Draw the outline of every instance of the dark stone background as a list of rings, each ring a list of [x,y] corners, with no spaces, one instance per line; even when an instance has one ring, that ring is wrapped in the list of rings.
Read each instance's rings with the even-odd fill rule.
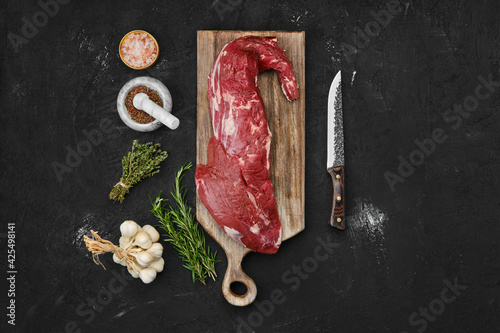
[[[83,332],[234,332],[243,320],[258,332],[499,332],[500,282],[499,116],[500,96],[497,89],[464,119],[449,109],[473,95],[481,77],[499,81],[500,3],[494,0],[449,0],[401,1],[401,10],[381,32],[358,45],[356,54],[351,54],[355,30],[375,21],[370,12],[385,9],[387,0],[288,1],[250,0],[187,1],[69,1],[38,32],[15,50],[6,34],[22,35],[23,16],[31,22],[41,8],[37,1],[8,1],[1,5],[1,182],[2,228],[0,236],[2,271],[7,271],[7,222],[16,222],[17,237],[16,326],[18,332],[62,332],[76,325]],[[113,264],[110,254],[102,257],[108,271],[93,263],[81,240],[91,227],[112,241],[119,241],[118,224],[127,219],[154,224],[148,197],[171,190],[174,172],[184,163],[196,160],[196,31],[206,29],[306,30],[306,230],[284,244],[276,256],[250,254],[242,266],[258,285],[257,302],[243,309],[229,305],[222,296],[221,285],[227,262],[219,246],[209,237],[208,244],[219,252],[218,279],[205,285],[195,284],[170,245],[165,245],[166,268],[150,286],[135,280],[90,312],[85,299],[102,295],[120,266]],[[182,120],[176,132],[165,128],[146,134],[132,131],[121,122],[116,111],[116,95],[125,81],[144,74],[163,81],[173,94],[174,114]],[[348,231],[341,232],[328,226],[331,201],[331,181],[326,171],[326,117],[328,88],[336,72],[342,68],[343,76]],[[113,203],[106,197],[121,175],[120,158],[129,150],[133,139],[160,142],[170,155],[159,174],[134,187],[123,205]],[[160,59],[152,68],[139,72],[127,68],[118,57],[118,44],[123,35],[134,28],[150,31],[161,45]],[[85,131],[97,130],[102,118],[109,119],[113,127],[71,173],[65,173],[59,182],[51,163],[65,163],[67,146],[75,150]],[[434,129],[442,129],[446,139],[392,191],[383,174],[398,172],[399,156],[418,158],[416,141],[431,138]],[[310,264],[316,246],[329,239],[337,248],[304,279],[284,280],[282,276],[295,265]],[[442,309],[441,293],[447,281],[468,287]],[[281,289],[287,300],[262,316],[256,304],[268,304],[272,290]],[[190,203],[195,206],[194,172],[190,170],[185,179]],[[2,278],[2,307],[5,311],[7,286]],[[1,331],[14,331],[2,314]],[[418,311],[433,306],[427,320]],[[445,289],[447,299],[455,295]]]

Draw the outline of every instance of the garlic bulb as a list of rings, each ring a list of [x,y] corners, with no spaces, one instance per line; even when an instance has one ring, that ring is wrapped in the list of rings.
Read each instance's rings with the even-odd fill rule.
[[[151,263],[148,267],[148,268],[152,268],[157,272],[162,272],[164,268],[164,260],[163,258],[159,258]]]
[[[125,221],[120,226],[120,231],[122,235],[119,240],[119,245],[124,251],[119,252],[123,258],[119,259],[115,252],[113,256],[113,260],[120,265],[126,266],[132,277],[139,278],[145,283],[150,283],[156,278],[157,272],[163,271],[165,262],[162,257],[163,251],[163,246],[159,243],[160,235],[156,229],[150,225],[145,225],[141,228],[135,221]]]
[[[127,269],[129,273],[130,273],[133,278],[137,278],[139,277],[139,273],[136,272],[132,269],[129,268]]]
[[[120,229],[122,236],[127,237],[125,238],[130,238],[137,234],[139,228],[140,228],[136,222],[132,221],[126,221],[121,224]]]
[[[159,243],[155,243],[146,251],[148,252],[153,255],[153,256],[155,260],[161,258],[163,251],[163,246]]]
[[[119,240],[119,244],[121,248],[125,249],[129,248],[132,244],[133,243],[133,239],[122,236]]]
[[[133,254],[145,251],[145,250],[137,246],[129,246],[129,248],[127,248],[127,251],[129,254]]]
[[[156,277],[157,273],[155,269],[151,268],[145,268],[139,272],[139,276],[142,281],[146,284],[148,284],[152,282]]]
[[[117,254],[113,254],[113,258],[114,262],[119,264],[123,266],[126,266],[126,262],[125,258],[120,259],[115,255]]]
[[[147,232],[150,236],[153,243],[158,241],[160,237],[160,235],[156,229],[150,225],[145,225],[142,227],[142,231]]]
[[[138,264],[143,267],[148,267],[154,259],[153,255],[148,252],[144,251],[142,252],[140,252],[134,255],[136,259]]]
[[[135,242],[134,240],[133,246],[137,245],[138,246],[144,249],[149,249],[152,245],[152,241],[150,235],[146,232],[142,231],[138,233],[137,233],[135,237]]]

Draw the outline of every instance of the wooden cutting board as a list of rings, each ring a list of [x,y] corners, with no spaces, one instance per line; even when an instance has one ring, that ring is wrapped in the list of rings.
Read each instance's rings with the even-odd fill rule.
[[[210,138],[214,136],[210,115],[207,93],[208,84],[207,80],[215,59],[223,47],[234,39],[247,35],[277,37],[278,43],[285,51],[293,66],[296,79],[299,86],[299,99],[289,103],[284,95],[276,73],[272,70],[259,74],[259,86],[266,110],[267,119],[272,133],[271,155],[271,179],[273,183],[279,216],[282,226],[282,241],[287,240],[302,231],[305,227],[305,79],[305,32],[259,31],[198,31],[197,42],[197,164],[207,164],[207,146]],[[245,306],[253,302],[257,293],[255,282],[242,271],[241,263],[244,257],[250,250],[235,241],[224,233],[211,216],[201,201],[197,192],[197,219],[204,228],[223,248],[228,259],[228,266],[222,286],[223,293],[228,302],[237,306]],[[237,281],[243,283],[247,288],[246,294],[238,295],[232,292],[230,284]]]

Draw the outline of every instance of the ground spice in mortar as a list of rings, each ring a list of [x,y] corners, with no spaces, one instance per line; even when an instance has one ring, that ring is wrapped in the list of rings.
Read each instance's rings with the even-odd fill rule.
[[[151,122],[155,120],[155,118],[145,112],[141,110],[136,109],[133,105],[133,98],[139,93],[143,93],[147,94],[150,100],[154,102],[161,107],[163,107],[163,102],[158,92],[143,85],[140,85],[133,88],[128,94],[125,100],[125,105],[129,114],[130,114],[132,120],[138,123],[142,124],[146,124]]]

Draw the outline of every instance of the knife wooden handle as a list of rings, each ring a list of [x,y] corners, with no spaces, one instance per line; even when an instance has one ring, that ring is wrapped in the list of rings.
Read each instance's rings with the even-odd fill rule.
[[[345,202],[344,179],[344,167],[343,166],[339,167],[333,167],[328,169],[328,173],[331,175],[333,184],[333,198],[331,215],[330,220],[330,225],[337,228],[341,230],[345,230],[345,219],[344,206]]]

